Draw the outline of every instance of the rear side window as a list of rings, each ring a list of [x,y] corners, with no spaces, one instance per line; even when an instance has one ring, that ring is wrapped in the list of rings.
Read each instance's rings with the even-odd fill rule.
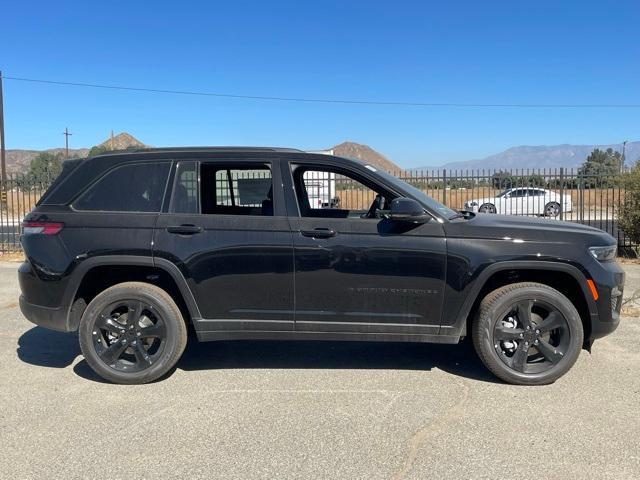
[[[115,168],[102,177],[80,196],[73,205],[77,210],[92,211],[139,212],[160,212],[170,166],[169,162],[161,163],[130,164]]]
[[[242,166],[216,164],[201,164],[201,202],[203,214],[248,215],[273,216],[272,174],[268,165],[260,164]]]

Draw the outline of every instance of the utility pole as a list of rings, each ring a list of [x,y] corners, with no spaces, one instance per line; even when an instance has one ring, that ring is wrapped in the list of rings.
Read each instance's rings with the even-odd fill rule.
[[[621,162],[621,173],[624,173],[626,156],[626,148],[627,140],[623,141],[623,148]]]
[[[69,132],[67,127],[66,127],[64,132],[63,133],[65,136],[65,146],[66,154],[65,159],[68,160],[69,158],[69,147],[68,140],[72,133]]]
[[[2,73],[0,70],[0,164],[1,184],[0,188],[4,194],[6,187],[6,163],[5,140],[4,117],[3,100],[3,90],[2,77]]]

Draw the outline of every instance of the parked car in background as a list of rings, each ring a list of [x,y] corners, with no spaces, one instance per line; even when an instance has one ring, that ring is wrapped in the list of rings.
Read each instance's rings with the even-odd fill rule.
[[[470,200],[464,203],[465,210],[476,212],[485,213],[523,215],[538,215],[551,217],[555,217],[559,216],[561,212],[566,213],[572,211],[572,202],[570,193],[562,196],[557,192],[540,188],[525,187],[508,189],[500,193],[495,197],[488,197]]]

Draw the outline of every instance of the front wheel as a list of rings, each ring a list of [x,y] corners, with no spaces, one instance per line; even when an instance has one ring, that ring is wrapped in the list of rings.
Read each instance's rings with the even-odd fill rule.
[[[127,282],[110,287],[96,296],[87,307],[80,322],[79,335],[80,346],[86,361],[97,374],[111,382],[125,384],[141,384],[153,381],[161,377],[174,367],[185,349],[187,338],[187,330],[182,314],[174,301],[168,293],[154,285],[138,282]]]
[[[488,294],[482,301],[472,328],[473,343],[480,358],[488,369],[498,377],[509,383],[524,385],[539,385],[552,383],[563,375],[573,366],[579,355],[583,342],[583,327],[579,314],[570,300],[558,291],[546,285],[537,283],[517,283],[502,287]]]
[[[481,213],[485,213],[496,214],[497,212],[496,206],[490,203],[484,203],[479,207],[478,211]]]

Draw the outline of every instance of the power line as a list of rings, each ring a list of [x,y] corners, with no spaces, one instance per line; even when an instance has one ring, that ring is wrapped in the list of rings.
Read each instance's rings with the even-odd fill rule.
[[[485,108],[640,108],[640,104],[617,104],[613,103],[591,104],[565,103],[471,103],[445,102],[415,102],[360,100],[289,97],[232,94],[211,92],[147,88],[77,82],[59,81],[8,76],[4,75],[3,79],[26,82],[67,86],[105,89],[162,94],[186,95],[250,100],[312,103],[393,106],[422,107]]]

